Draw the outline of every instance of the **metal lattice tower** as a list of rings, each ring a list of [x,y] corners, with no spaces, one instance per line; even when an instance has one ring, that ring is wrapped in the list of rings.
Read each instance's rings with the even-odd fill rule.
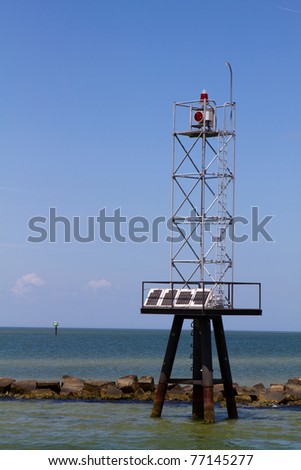
[[[229,241],[229,233],[234,215],[235,143],[235,104],[232,100],[232,90],[230,94],[230,101],[220,105],[209,99],[207,93],[204,89],[198,101],[175,103],[174,108],[172,190],[172,225],[173,235],[171,239],[171,281],[183,281],[183,286],[189,287],[191,282],[200,281],[213,281],[215,298],[226,305],[229,301],[220,282],[233,281],[233,242]]]

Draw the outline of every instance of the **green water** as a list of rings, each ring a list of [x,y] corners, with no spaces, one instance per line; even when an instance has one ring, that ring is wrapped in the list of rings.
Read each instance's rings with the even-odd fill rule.
[[[59,449],[64,450],[104,449],[108,450],[145,449],[155,450],[176,449],[180,450],[191,449],[205,450],[212,449],[247,449],[251,450],[272,449],[300,449],[301,417],[301,407],[258,409],[239,408],[239,420],[228,420],[224,409],[216,408],[216,424],[206,425],[199,421],[192,420],[190,404],[168,404],[164,406],[162,418],[156,419],[150,417],[151,403],[117,402],[69,402],[46,400],[30,400],[7,401],[2,400],[0,404],[1,408],[0,421],[0,449]]]

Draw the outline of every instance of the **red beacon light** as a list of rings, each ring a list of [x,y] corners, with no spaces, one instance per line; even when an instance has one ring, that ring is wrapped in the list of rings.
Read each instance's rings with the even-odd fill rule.
[[[195,113],[194,116],[194,120],[200,125],[204,119],[204,114],[206,107],[206,102],[208,102],[208,94],[206,90],[204,88],[200,95],[200,101],[202,104],[202,109],[198,109]]]
[[[202,112],[198,110],[198,111],[195,112],[194,116],[194,120],[199,123],[203,120],[203,114]]]
[[[209,131],[215,129],[216,122],[215,117],[215,108],[213,105],[209,104],[209,100],[207,90],[203,89],[200,95],[200,104],[198,108],[194,108],[195,112],[193,118],[196,124],[191,126],[193,127],[200,128],[204,127]]]
[[[204,89],[203,89],[200,95],[200,101],[208,101],[208,94],[206,90]]]

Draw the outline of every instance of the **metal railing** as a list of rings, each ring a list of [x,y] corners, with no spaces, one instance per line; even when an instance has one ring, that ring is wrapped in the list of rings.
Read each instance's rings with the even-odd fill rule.
[[[216,308],[221,309],[248,309],[261,310],[262,306],[261,295],[261,283],[255,282],[234,282],[194,281],[185,283],[182,281],[142,281],[142,307],[157,309],[160,308],[165,310],[179,308],[176,303],[177,295],[182,290],[200,290],[204,293],[210,291],[210,301],[200,306],[200,309]],[[168,290],[170,294],[169,297],[170,302],[165,303],[165,305],[146,305],[148,295],[152,289],[162,289],[162,292]],[[252,302],[239,298],[243,295],[238,293],[239,289],[249,288],[248,294],[248,298],[251,294],[250,290],[253,289],[252,298]],[[190,309],[189,304],[183,308]],[[244,305],[244,302],[248,302],[248,305]]]

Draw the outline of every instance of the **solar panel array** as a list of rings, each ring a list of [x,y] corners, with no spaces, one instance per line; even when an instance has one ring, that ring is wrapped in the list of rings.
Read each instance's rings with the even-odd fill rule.
[[[194,289],[162,289],[152,288],[149,292],[146,299],[144,306],[149,307],[169,307],[182,308],[188,307],[203,308],[207,307],[209,303],[212,298],[212,291],[209,289],[198,288]]]

